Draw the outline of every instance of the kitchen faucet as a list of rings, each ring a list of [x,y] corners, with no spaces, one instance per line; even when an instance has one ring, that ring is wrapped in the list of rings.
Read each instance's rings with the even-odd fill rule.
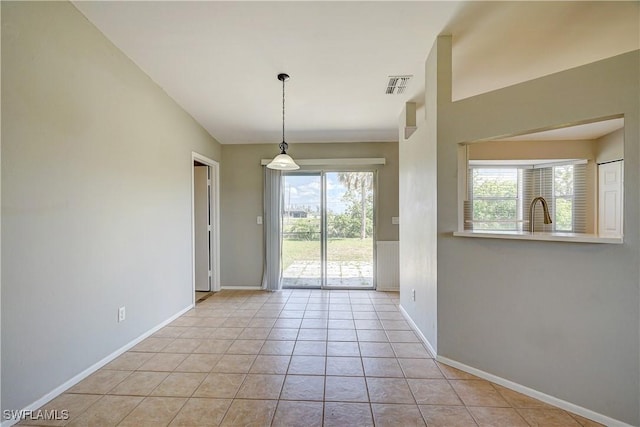
[[[537,202],[540,201],[542,205],[544,214],[544,224],[551,224],[552,222],[549,212],[548,206],[546,200],[540,196],[533,199],[530,205],[529,214],[529,231],[533,233],[534,231],[534,227],[535,207]]]

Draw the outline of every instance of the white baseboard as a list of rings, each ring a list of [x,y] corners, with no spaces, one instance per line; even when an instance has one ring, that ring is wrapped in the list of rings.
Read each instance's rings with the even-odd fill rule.
[[[440,362],[507,388],[565,410],[605,425],[609,427],[633,427],[623,422],[598,413],[588,409],[541,392],[503,378],[483,371],[442,356],[437,356],[436,359]]]
[[[634,427],[628,424],[572,403],[538,391],[525,386],[456,361],[439,355],[414,322],[404,308],[400,305],[400,311],[414,331],[419,337],[437,361],[497,384],[512,390],[570,412],[605,425],[609,427]]]
[[[418,327],[413,320],[402,306],[401,304],[399,307],[401,313],[412,328],[425,345],[430,353],[435,357],[437,356],[437,352],[427,338],[423,334],[421,330]]]
[[[376,286],[376,291],[389,292],[399,292],[399,287],[382,287],[378,286],[377,288]]]
[[[67,381],[29,405],[22,409],[22,411],[34,411],[41,407],[84,379],[104,366],[122,354],[159,330],[172,322],[195,306],[191,304],[180,311],[136,338],[107,356],[73,377]],[[0,427],[8,427],[17,423],[22,420],[4,420],[0,425]]]
[[[221,286],[221,290],[263,290],[262,287],[258,286]]]

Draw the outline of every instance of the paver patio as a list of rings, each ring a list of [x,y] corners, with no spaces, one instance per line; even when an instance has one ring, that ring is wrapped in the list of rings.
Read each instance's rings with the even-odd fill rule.
[[[336,287],[361,288],[373,288],[373,266],[371,262],[357,261],[327,261],[327,286]],[[283,271],[283,287],[320,287],[321,283],[321,261],[295,261]]]

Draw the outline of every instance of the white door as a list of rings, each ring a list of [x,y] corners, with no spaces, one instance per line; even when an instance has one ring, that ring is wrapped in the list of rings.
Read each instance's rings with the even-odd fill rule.
[[[210,212],[209,208],[210,202],[210,191],[209,166],[203,165],[194,166],[194,215],[195,237],[195,291],[211,291],[211,267],[210,262],[211,258],[210,249]]]
[[[600,236],[620,237],[623,233],[623,160],[613,162],[599,165],[598,166],[599,185],[598,206],[598,215],[599,221],[598,232]]]

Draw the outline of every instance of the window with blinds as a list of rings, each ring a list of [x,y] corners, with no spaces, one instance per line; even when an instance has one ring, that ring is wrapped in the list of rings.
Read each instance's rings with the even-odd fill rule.
[[[473,229],[482,230],[517,230],[521,222],[522,204],[522,169],[505,167],[497,168],[470,168],[469,181],[471,216],[470,220],[473,225]]]
[[[521,231],[529,229],[529,209],[531,201],[538,196],[544,197],[547,202],[552,220],[552,224],[544,224],[543,207],[538,203],[535,210],[534,222],[536,231],[585,233],[587,226],[587,179],[586,160],[567,161],[542,164],[524,165],[520,162],[516,165],[510,165],[506,162],[497,166],[494,161],[492,165],[470,164],[468,172],[468,200],[465,210],[465,229],[504,231]]]

